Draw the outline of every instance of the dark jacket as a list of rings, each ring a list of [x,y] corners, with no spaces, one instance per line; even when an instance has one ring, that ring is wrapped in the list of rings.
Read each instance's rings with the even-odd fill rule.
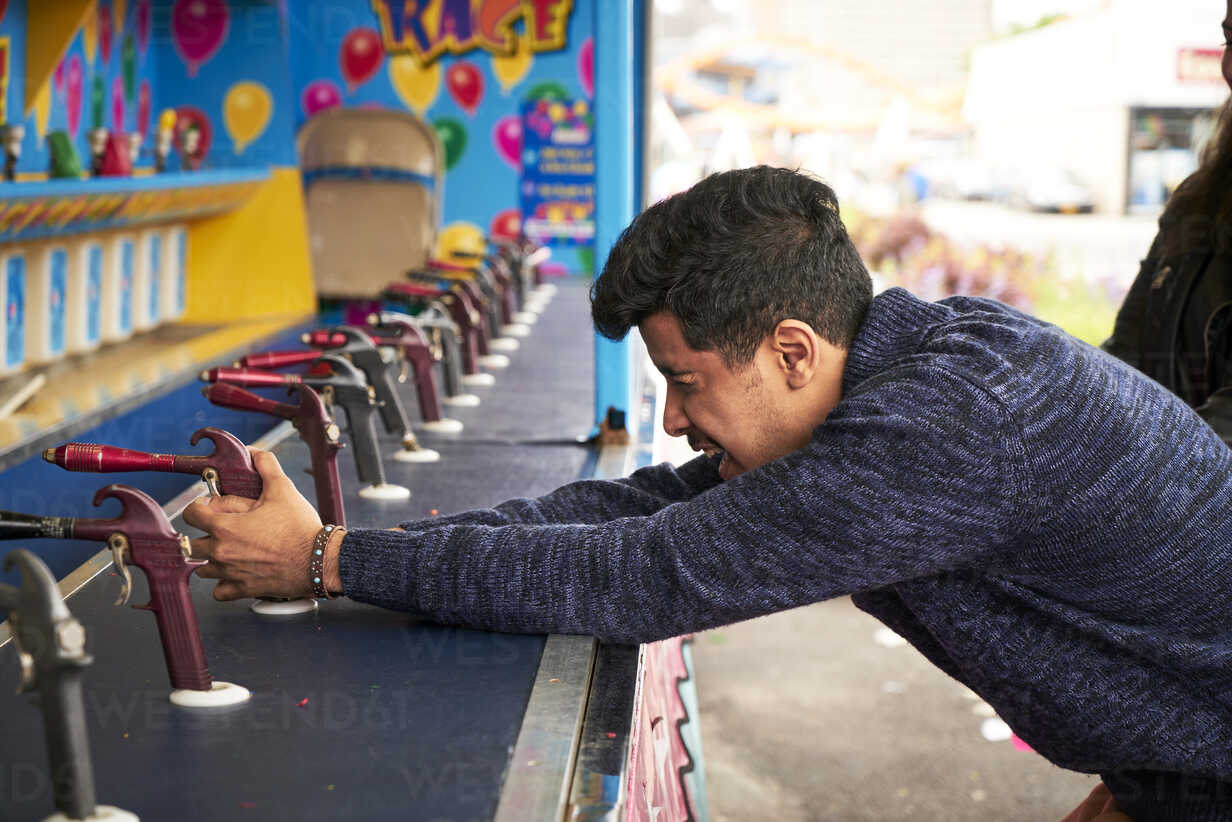
[[[1190,215],[1169,215],[1160,221],[1160,230],[1117,316],[1112,336],[1103,345],[1104,349],[1147,374],[1186,401],[1232,446],[1232,233],[1212,227],[1212,219],[1205,214]]]

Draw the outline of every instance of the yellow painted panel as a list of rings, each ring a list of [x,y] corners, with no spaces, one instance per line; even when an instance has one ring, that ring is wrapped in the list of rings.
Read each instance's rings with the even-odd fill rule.
[[[185,323],[215,323],[293,315],[298,317],[315,311],[316,306],[302,186],[298,168],[277,168],[244,205],[232,212],[190,224]]]
[[[27,10],[25,86],[23,100],[26,115],[30,112],[39,90],[49,83],[56,66],[63,57],[78,29],[88,16],[95,13],[95,0],[41,0],[28,4]]]

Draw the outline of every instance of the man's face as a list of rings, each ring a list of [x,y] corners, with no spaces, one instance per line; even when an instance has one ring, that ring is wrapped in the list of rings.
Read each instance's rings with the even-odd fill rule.
[[[638,325],[652,361],[668,382],[664,413],[664,430],[671,436],[686,436],[694,450],[725,454],[718,470],[725,480],[791,453],[808,443],[813,428],[822,421],[837,400],[837,392],[828,407],[813,401],[818,394],[797,392],[786,385],[778,355],[769,343],[760,347],[751,364],[731,369],[717,352],[692,349],[685,340],[676,316],[662,311],[648,317]],[[833,372],[822,376],[833,380]]]

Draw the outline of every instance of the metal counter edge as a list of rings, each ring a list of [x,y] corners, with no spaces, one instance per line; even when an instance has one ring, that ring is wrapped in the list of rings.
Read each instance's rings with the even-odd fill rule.
[[[560,820],[564,818],[572,794],[578,752],[582,742],[582,728],[590,695],[598,642],[591,636],[551,635],[547,639],[511,758],[494,817],[494,822],[521,822],[525,820]],[[593,479],[611,479],[625,476],[632,471],[636,450],[631,446],[605,446],[600,451]]]

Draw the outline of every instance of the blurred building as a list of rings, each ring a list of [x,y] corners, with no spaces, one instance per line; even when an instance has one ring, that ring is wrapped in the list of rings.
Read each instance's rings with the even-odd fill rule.
[[[1074,173],[1090,189],[1099,210],[1111,213],[1157,213],[1173,188],[1195,167],[1197,150],[1210,128],[1212,113],[1229,95],[1220,73],[1222,5],[1203,0],[1170,0],[1165,4],[1143,0],[1107,0],[1102,6],[1046,26],[980,45],[973,51],[963,115],[973,125],[975,149],[984,161],[1004,174],[1028,177],[1061,168]]]

